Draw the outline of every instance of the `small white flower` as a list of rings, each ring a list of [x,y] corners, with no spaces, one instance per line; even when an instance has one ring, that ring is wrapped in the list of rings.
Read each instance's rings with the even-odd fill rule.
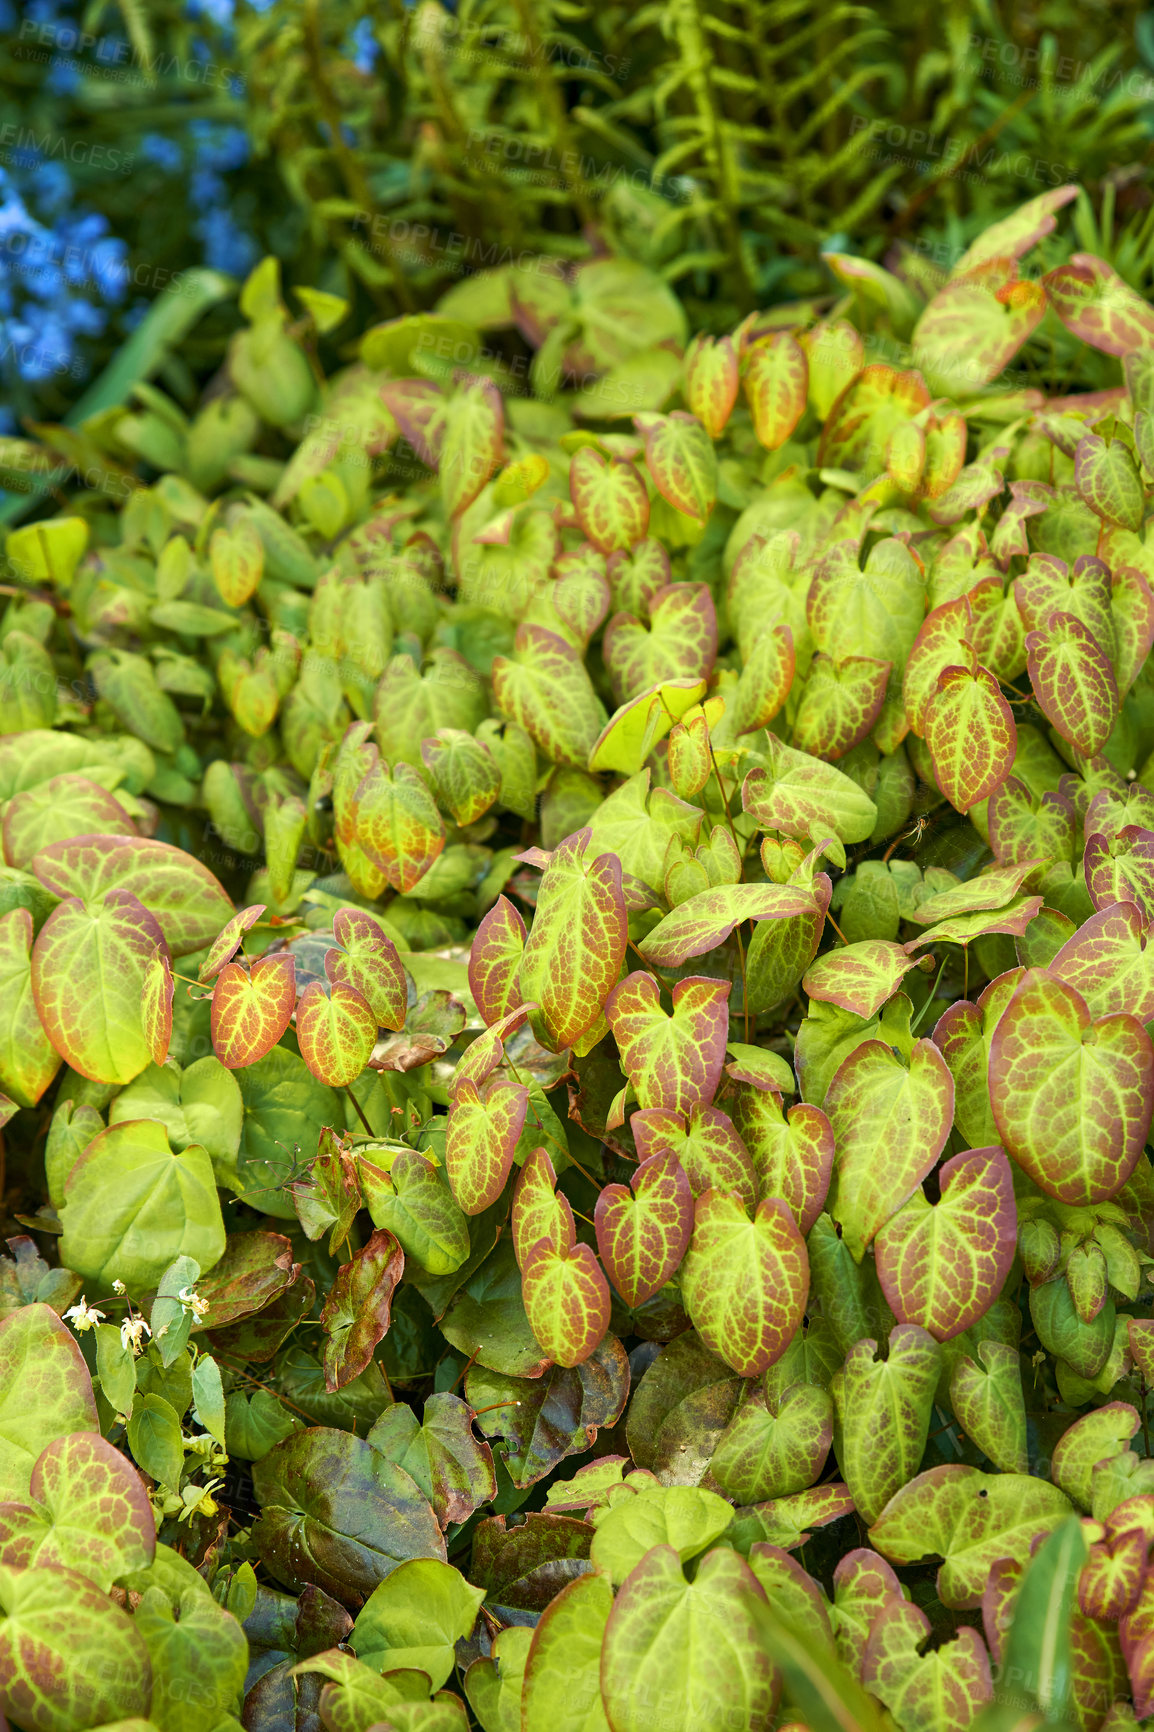
[[[192,1287],[187,1287],[179,1292],[178,1297],[181,1303],[187,1311],[191,1311],[192,1315],[198,1320],[204,1317],[210,1309],[209,1303],[196,1293]]]
[[[123,1296],[126,1291],[125,1283],[118,1279],[113,1281],[113,1285],[114,1293],[118,1296]]]
[[[144,1351],[144,1337],[152,1335],[150,1327],[144,1317],[133,1317],[124,1321],[121,1326],[122,1345],[126,1350],[130,1348],[134,1356],[138,1356]]]
[[[92,1329],[105,1318],[105,1313],[88,1305],[83,1294],[78,1304],[72,1307],[63,1314],[65,1321],[72,1322],[74,1329],[78,1334]]]

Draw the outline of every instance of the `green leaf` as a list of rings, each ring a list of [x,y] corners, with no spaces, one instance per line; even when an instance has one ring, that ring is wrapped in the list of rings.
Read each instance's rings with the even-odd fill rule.
[[[716,501],[718,465],[711,440],[697,417],[679,410],[667,415],[648,413],[634,416],[634,425],[645,440],[646,464],[657,491],[676,510],[693,520],[702,521],[708,518]]]
[[[1041,1480],[1018,1474],[987,1475],[960,1463],[931,1468],[898,1490],[870,1530],[870,1540],[883,1556],[900,1565],[936,1555],[944,1559],[937,1576],[937,1592],[945,1606],[962,1609],[978,1605],[994,1561],[1008,1557],[1025,1563],[1035,1536],[1048,1534],[1069,1512],[1069,1501],[1061,1490]]]
[[[941,1365],[940,1347],[923,1328],[902,1323],[891,1332],[884,1359],[878,1359],[878,1342],[869,1338],[856,1341],[830,1386],[836,1412],[835,1445],[839,1464],[859,1511],[867,1522],[875,1522],[895,1493],[913,1478],[924,1453]]]
[[[613,1592],[607,1580],[601,1575],[585,1575],[569,1583],[550,1602],[535,1628],[526,1664],[521,1702],[526,1724],[547,1724],[557,1732],[608,1732],[600,1686],[601,1655],[606,1625],[613,1605]]]
[[[926,705],[924,719],[925,735],[938,785],[954,807],[964,813],[991,796],[1010,773],[1017,751],[1017,734],[1012,711],[992,674],[975,664],[971,667],[949,666],[938,675],[937,687]]]
[[[142,1001],[149,964],[163,940],[159,924],[129,890],[110,890],[89,906],[72,896],[55,908],[39,933],[32,951],[31,982],[37,1015],[54,1048],[78,1074],[100,1082],[129,1083],[149,1064],[153,1055],[142,1024]]]
[[[602,1188],[596,1205],[595,1216],[598,1251],[613,1286],[633,1310],[660,1291],[677,1270],[687,1249],[693,1228],[693,1196],[689,1180],[672,1149],[643,1162],[631,1179],[631,1189],[613,1183]]]
[[[605,725],[605,713],[591,683],[581,655],[564,638],[540,625],[525,621],[517,628],[512,659],[499,654],[492,663],[493,695],[501,713],[520,725],[550,762],[584,768],[594,750]]]
[[[33,920],[28,908],[16,907],[0,916],[0,1027],[0,1088],[21,1106],[35,1106],[59,1069],[60,1056],[44,1029],[35,1004],[32,983],[31,956],[33,944]]]
[[[686,1580],[678,1554],[671,1546],[660,1545],[641,1560],[620,1589],[606,1627],[602,1659],[602,1691],[607,1717],[616,1732],[647,1732],[656,1716],[689,1725],[762,1724],[775,1709],[778,1687],[770,1659],[759,1639],[760,1611],[766,1602],[749,1567],[728,1547],[708,1552],[691,1583]]]
[[[759,443],[773,452],[790,437],[806,408],[809,374],[806,353],[792,332],[782,331],[758,339],[745,353],[742,364],[742,381]]]
[[[988,1340],[977,1343],[973,1357],[966,1355],[955,1365],[950,1382],[950,1403],[961,1428],[1002,1471],[1023,1474],[1028,1471],[1027,1422],[1018,1350],[1001,1342]]]
[[[238,1620],[211,1597],[191,1588],[181,1595],[178,1608],[174,1608],[160,1587],[147,1588],[135,1610],[134,1622],[148,1648],[153,1680],[151,1715],[169,1732],[198,1732],[206,1725],[228,1724],[228,1717],[240,1714],[249,1656],[247,1637]]]
[[[470,1245],[467,1219],[455,1202],[441,1170],[420,1154],[408,1148],[398,1151],[385,1173],[362,1155],[358,1164],[366,1204],[375,1227],[387,1228],[399,1242],[406,1256],[432,1275],[448,1275],[461,1266],[469,1257]]]
[[[895,1595],[884,1604],[870,1630],[862,1663],[862,1683],[893,1713],[899,1725],[912,1728],[961,1728],[973,1725],[980,1707],[992,1697],[989,1661],[982,1638],[974,1628],[963,1628],[949,1641],[924,1654],[920,1651],[931,1631],[931,1621],[922,1609]]]
[[[180,1417],[171,1403],[157,1393],[147,1393],[138,1396],[134,1401],[127,1428],[129,1446],[135,1459],[145,1473],[165,1486],[175,1490],[179,1485],[184,1462]]]
[[[149,1655],[136,1623],[101,1590],[75,1571],[58,1567],[23,1569],[0,1566],[0,1607],[5,1615],[0,1627],[0,1708],[15,1721],[60,1732],[148,1714],[151,1691]]]
[[[226,1239],[211,1163],[204,1149],[195,1144],[173,1153],[164,1126],[150,1119],[112,1125],[91,1142],[69,1177],[61,1217],[65,1228],[60,1250],[68,1265],[107,1288],[118,1278],[136,1295],[156,1287],[168,1266],[179,1256],[191,1257],[203,1269],[211,1269],[224,1252]]]
[[[687,1309],[704,1342],[743,1377],[761,1374],[781,1356],[802,1319],[809,1287],[809,1268],[804,1241],[786,1204],[777,1197],[761,1200],[752,1221],[737,1197],[711,1190],[697,1201],[693,1236],[682,1267],[681,1281]]]
[[[1053,611],[1043,627],[1026,636],[1027,667],[1038,706],[1057,732],[1085,757],[1092,757],[1106,745],[1118,718],[1120,700],[1115,676],[1107,654],[1081,620],[1069,612]]]
[[[791,1495],[816,1483],[824,1468],[833,1439],[833,1401],[825,1389],[802,1382],[792,1384],[772,1405],[763,1386],[748,1386],[743,1401],[716,1446],[709,1470],[721,1493],[743,1505]]]
[[[619,1588],[632,1571],[655,1546],[671,1546],[683,1564],[711,1546],[727,1530],[732,1519],[732,1507],[716,1494],[698,1487],[656,1485],[634,1489],[624,1486],[610,1492],[608,1505],[591,1512],[595,1530],[590,1555],[595,1570],[607,1576],[613,1585]]]
[[[401,1563],[416,1556],[445,1560],[444,1542],[432,1508],[411,1477],[364,1440],[346,1432],[319,1426],[288,1438],[253,1465],[253,1483],[262,1511],[253,1527],[253,1543],[270,1573],[296,1593],[310,1582],[342,1601],[363,1601]]]
[[[1052,1463],[1052,1477],[1073,1502],[1089,1513],[1093,1503],[1093,1474],[1096,1466],[1124,1453],[1130,1441],[1142,1426],[1136,1409],[1125,1402],[1111,1402],[1076,1420],[1064,1433],[1055,1447]]]
[[[1076,1611],[1079,1578],[1087,1557],[1088,1545],[1083,1525],[1075,1516],[1069,1516],[1046,1538],[1028,1564],[1014,1604],[1009,1634],[1004,1647],[1004,1666],[1015,1668],[1015,1676],[1029,1681],[1029,1691],[1048,1720],[1063,1714],[1068,1708],[1075,1680],[1076,1658],[1071,1638],[1071,1627]]]
[[[466,1521],[478,1507],[497,1496],[492,1454],[487,1444],[477,1442],[472,1431],[472,1410],[452,1392],[438,1392],[426,1398],[421,1422],[408,1405],[398,1402],[385,1409],[368,1433],[368,1442],[408,1472],[431,1503],[442,1526]]]
[[[157,1120],[165,1126],[171,1147],[178,1152],[198,1143],[208,1152],[218,1184],[237,1190],[236,1162],[243,1125],[243,1100],[235,1077],[210,1053],[182,1071],[175,1061],[151,1066],[116,1096],[109,1106],[110,1124],[141,1118]]]
[[[417,1558],[402,1564],[379,1584],[358,1614],[350,1637],[360,1659],[382,1672],[406,1667],[427,1673],[433,1689],[440,1689],[454,1668],[456,1642],[469,1637],[486,1591],[468,1584],[459,1572],[440,1560]]]

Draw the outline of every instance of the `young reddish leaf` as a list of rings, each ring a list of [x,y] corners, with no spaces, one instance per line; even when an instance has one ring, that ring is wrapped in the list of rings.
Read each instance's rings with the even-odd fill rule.
[[[480,1034],[466,1049],[459,1061],[450,1086],[455,1089],[458,1083],[468,1078],[480,1088],[499,1066],[504,1057],[504,1042],[522,1027],[534,1006],[525,1004],[516,1008]]]
[[[655,486],[664,499],[676,510],[699,522],[710,517],[717,495],[717,461],[709,435],[696,416],[679,410],[667,415],[645,413],[634,417],[634,425],[645,441],[646,463]]]
[[[569,481],[571,497],[580,526],[593,545],[604,553],[628,550],[645,537],[649,521],[649,497],[642,477],[632,463],[620,456],[607,459],[590,445],[574,451],[570,466]]]
[[[1078,1581],[1078,1606],[1086,1618],[1116,1623],[1136,1608],[1145,1576],[1149,1538],[1141,1529],[1132,1529],[1091,1545]]]
[[[638,946],[646,960],[661,968],[673,968],[718,947],[742,921],[784,920],[812,912],[813,894],[806,886],[765,883],[744,883],[717,886],[691,896],[662,919]]]
[[[912,343],[919,362],[932,384],[947,384],[956,395],[993,382],[1037,328],[1046,311],[1046,294],[1037,281],[1003,281],[999,272],[985,278],[974,274],[948,282],[930,301],[914,329]]]
[[[1012,1264],[1017,1238],[1017,1219],[1010,1165],[1000,1147],[962,1152],[940,1169],[941,1200],[932,1206],[920,1190],[882,1226],[874,1243],[878,1275],[889,1306],[901,1323],[916,1323],[940,1341],[949,1340],[974,1324],[999,1296]]]
[[[277,1043],[289,1025],[295,1005],[295,957],[289,952],[279,952],[256,959],[248,970],[238,962],[230,962],[219,972],[213,994],[211,1013],[211,1034],[214,1052],[228,1070],[247,1067],[264,1057]]]
[[[1141,529],[1145,511],[1145,497],[1137,462],[1123,442],[1117,439],[1108,443],[1102,436],[1088,430],[1079,441],[1075,455],[1075,484],[1080,495],[1093,512],[1106,523],[1134,531]]]
[[[882,1040],[864,1040],[840,1065],[831,1082],[824,1103],[836,1141],[836,1189],[830,1213],[842,1226],[845,1240],[858,1263],[884,1223],[908,1200],[935,1164],[949,1136],[954,1114],[954,1083],[944,1059],[930,1040],[916,1040],[907,1067]]]
[[[326,975],[333,984],[356,990],[367,1002],[378,1026],[399,1032],[404,1026],[407,1012],[407,986],[404,969],[395,946],[371,914],[357,908],[345,908],[337,911],[333,921],[334,936],[344,952],[328,951],[325,958]]]
[[[564,1368],[573,1368],[589,1359],[606,1335],[609,1326],[611,1303],[609,1285],[592,1249],[582,1242],[560,1250],[546,1241],[539,1241],[528,1253],[522,1269],[524,1308],[534,1335],[551,1360]]]
[[[728,1006],[730,983],[710,977],[686,977],[672,987],[672,1015],[667,1016],[661,1005],[659,984],[653,976],[637,970],[618,984],[606,1003],[605,1013],[619,1050],[622,1066],[632,1083],[641,1108],[663,1108],[683,1116],[694,1106],[711,1102],[720,1081],[729,1027]]]
[[[333,1393],[361,1375],[370,1364],[374,1349],[390,1328],[392,1297],[405,1269],[404,1253],[392,1233],[378,1228],[359,1252],[340,1266],[320,1316],[324,1337],[325,1388]]]
[[[1091,254],[1076,254],[1042,278],[1042,286],[1057,316],[1073,334],[1106,354],[1122,356],[1148,348],[1154,340],[1154,312],[1140,294],[1129,286],[1109,264]]]
[[[537,1244],[543,1241],[560,1251],[570,1250],[576,1243],[576,1230],[571,1206],[565,1196],[556,1192],[556,1175],[545,1148],[537,1148],[527,1156],[515,1186],[511,1218],[511,1232],[518,1265],[523,1270],[528,1255]]]
[[[624,1185],[610,1184],[601,1191],[595,1211],[598,1250],[613,1285],[629,1307],[635,1309],[662,1289],[680,1265],[691,1237],[694,1221],[694,1205],[689,1180],[671,1149],[642,1163],[631,1179],[632,1194]]]
[[[879,1612],[890,1598],[903,1598],[903,1589],[894,1571],[879,1555],[868,1548],[857,1548],[842,1556],[833,1573],[837,1652],[840,1658],[860,1680],[861,1666],[869,1631]]]
[[[973,1725],[984,1705],[994,1697],[989,1654],[978,1630],[964,1626],[949,1640],[923,1653],[933,1626],[923,1609],[897,1596],[886,1602],[870,1629],[862,1662],[862,1684],[893,1714],[895,1724],[940,1732],[961,1732]]]
[[[1042,193],[1029,200],[1010,215],[983,230],[955,266],[953,274],[960,277],[993,260],[1019,260],[1041,240],[1053,233],[1056,225],[1056,213],[1078,196],[1079,188],[1072,183]]]
[[[86,906],[77,896],[66,899],[53,910],[37,936],[31,957],[31,988],[39,1021],[56,1051],[81,1076],[100,1082],[129,1083],[148,1065],[152,1053],[141,1022],[142,997],[149,964],[164,940],[159,923],[131,891],[112,889]]]
[[[303,992],[296,1006],[296,1030],[302,1058],[319,1081],[331,1087],[344,1087],[356,1080],[366,1066],[377,1039],[377,1020],[364,997],[353,987],[335,983],[327,993],[321,981],[313,981]]]
[[[833,761],[842,757],[867,737],[877,721],[884,702],[892,664],[867,656],[849,656],[836,661],[820,653],[813,656],[794,723],[793,742],[798,749]]]
[[[1038,969],[1024,973],[994,1032],[990,1045],[989,1082],[991,1108],[1005,1149],[1047,1195],[1079,1207],[1113,1197],[1128,1180],[1145,1143],[1154,1107],[1154,1047],[1142,1024],[1130,1015],[1116,1014],[1094,1021],[1084,1000],[1071,986]]]
[[[34,926],[30,910],[16,906],[0,916],[0,1033],[0,1088],[12,1095],[20,1106],[31,1107],[38,1103],[59,1068],[61,1056],[50,1040],[39,1018],[33,994],[31,960]]]
[[[1109,738],[1119,714],[1119,694],[1112,667],[1105,652],[1081,620],[1069,613],[1051,612],[1044,627],[1026,635],[1027,670],[1040,708],[1061,736],[1088,759],[1100,751]]]
[[[376,760],[355,791],[355,840],[373,866],[383,873],[388,884],[401,895],[415,889],[445,846],[445,826],[425,782],[411,765],[399,761],[391,772],[383,760]]]
[[[464,385],[447,405],[438,468],[442,497],[450,517],[457,517],[475,500],[503,461],[504,402],[498,386],[492,380],[480,379]]]
[[[788,1206],[778,1198],[762,1199],[751,1221],[738,1197],[711,1190],[697,1199],[692,1239],[682,1265],[681,1284],[687,1310],[705,1345],[743,1377],[758,1376],[782,1356],[801,1321],[809,1289],[809,1264],[804,1241]]]
[[[737,356],[732,337],[726,336],[716,339],[700,333],[692,339],[685,353],[686,397],[690,411],[701,421],[711,439],[718,439],[726,426],[735,404],[739,387],[739,370]]]
[[[142,989],[142,1026],[154,1065],[163,1065],[166,1061],[172,1034],[174,987],[172,971],[165,947],[158,945],[146,968]]]
[[[860,1514],[867,1521],[876,1521],[895,1493],[914,1476],[924,1453],[936,1387],[941,1373],[941,1348],[923,1328],[901,1323],[890,1334],[883,1359],[878,1359],[878,1342],[870,1337],[855,1341],[830,1386],[836,1410],[835,1443],[838,1461]]]
[[[990,798],[988,813],[990,844],[999,865],[1046,859],[1068,860],[1073,856],[1077,841],[1077,828],[1073,805],[1063,794],[1052,789],[1035,795],[1024,781],[1010,774],[994,791]]]
[[[709,723],[701,708],[694,708],[672,727],[669,734],[668,753],[669,776],[675,792],[679,796],[688,800],[699,794],[711,775],[712,763],[709,739]]]
[[[433,470],[437,469],[446,429],[446,408],[444,392],[439,384],[411,378],[387,380],[380,388],[380,394],[386,408],[396,421],[404,438],[412,447],[420,461]]]
[[[992,675],[974,662],[969,668],[949,667],[939,675],[937,689],[924,711],[925,736],[939,787],[957,810],[965,812],[989,796],[1011,771],[1017,751],[1017,734],[1012,711]]]
[[[806,354],[791,331],[781,331],[760,339],[746,351],[742,363],[742,380],[758,441],[770,451],[776,450],[790,437],[805,411],[808,391],[808,363]]]
[[[173,957],[182,957],[211,943],[234,908],[223,887],[207,867],[183,849],[150,838],[92,835],[52,844],[35,855],[28,868],[45,887],[62,897],[80,897],[91,907],[108,891],[127,892],[138,898],[159,925]]]
[[[1094,1018],[1125,1012],[1144,1024],[1154,1020],[1154,946],[1149,943],[1149,920],[1133,902],[1125,901],[1104,905],[1080,926],[1058,951],[1049,965],[1049,972],[1081,995]]]
[[[522,1084],[499,1078],[482,1091],[468,1078],[455,1087],[448,1117],[445,1147],[445,1168],[455,1199],[466,1215],[477,1215],[500,1197],[512,1167],[515,1149],[524,1126],[528,1102],[528,1089]]]
[[[758,1198],[775,1197],[786,1201],[803,1233],[808,1233],[824,1207],[830,1185],[835,1149],[834,1133],[824,1110],[810,1103],[799,1103],[784,1112],[780,1095],[771,1089],[749,1085],[740,1088],[733,1113],[754,1169]]]
[[[810,998],[832,1003],[867,1020],[875,1015],[893,994],[905,974],[917,965],[916,959],[909,956],[902,945],[883,939],[869,939],[826,953],[811,965],[803,977],[802,984]]]
[[[1102,559],[1085,555],[1078,557],[1071,566],[1055,555],[1036,552],[1031,554],[1025,572],[1014,581],[1013,594],[1023,625],[1028,632],[1043,629],[1054,611],[1071,614],[1081,622],[1105,651],[1111,652],[1115,645],[1110,571]]]
[[[867,365],[842,391],[827,415],[818,446],[817,461],[820,466],[836,466],[874,476],[884,467],[885,450],[895,426],[927,408],[932,398],[919,371],[902,372],[883,363]]]
[[[1088,833],[1083,860],[1086,886],[1096,910],[1100,910],[1120,901],[1133,902],[1147,920],[1154,911],[1154,831],[1135,825],[1127,825],[1114,835]]]
[[[759,827],[799,838],[835,836],[846,844],[865,841],[877,826],[878,808],[857,783],[835,767],[787,745],[769,733],[764,738],[769,767],[751,769],[742,785],[742,807]]]
[[[656,686],[671,680],[708,678],[715,664],[718,642],[716,607],[708,584],[678,581],[663,588],[651,600],[647,625],[629,613],[616,613],[605,628],[603,654],[618,706],[632,701]]]
[[[516,908],[504,895],[499,895],[494,905],[482,919],[474,935],[468,963],[469,988],[478,1009],[486,1024],[491,1027],[508,1013],[519,1001],[518,974],[525,946],[526,932],[524,922]]]
[[[903,700],[910,729],[919,736],[924,736],[926,713],[937,692],[939,676],[952,666],[965,666],[971,663],[976,628],[974,614],[975,604],[990,594],[990,585],[985,585],[968,594],[951,600],[935,608],[923,622],[908,658],[903,675]],[[994,578],[991,586],[1000,595],[1000,586]]]
[[[687,1120],[672,1112],[654,1108],[636,1111],[629,1120],[641,1161],[645,1162],[672,1151],[685,1173],[694,1199],[711,1189],[736,1194],[751,1213],[757,1201],[756,1179],[749,1152],[726,1112],[712,1105],[697,1105],[691,1109]]]
[[[1111,610],[1116,646],[1113,664],[1116,681],[1120,695],[1124,696],[1133,684],[1154,645],[1154,592],[1144,574],[1135,567],[1126,566],[1114,571],[1112,581]]]
[[[236,913],[227,923],[212,943],[207,957],[198,970],[197,979],[204,984],[211,982],[225,964],[232,960],[242,943],[244,934],[256,923],[265,911],[266,905],[250,905]]]
[[[627,913],[622,891],[620,858],[604,852],[585,862],[593,832],[587,827],[562,841],[552,855],[539,886],[535,915],[518,974],[520,996],[541,1006],[533,1022],[555,1052],[571,1046],[594,1026],[618,977],[627,942]]]
[[[349,1236],[355,1217],[366,1201],[360,1174],[370,1167],[368,1162],[358,1163],[347,1144],[329,1126],[321,1129],[316,1156],[304,1177],[293,1181],[290,1188],[294,1210],[306,1237],[312,1242],[329,1232],[329,1255],[333,1257]]]

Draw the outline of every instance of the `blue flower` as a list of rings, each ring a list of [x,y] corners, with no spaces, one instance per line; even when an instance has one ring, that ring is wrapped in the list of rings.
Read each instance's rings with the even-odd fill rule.
[[[371,73],[381,52],[379,43],[374,39],[371,19],[367,16],[360,19],[345,41],[343,51],[362,73]]]
[[[140,151],[145,160],[158,166],[167,173],[172,174],[179,172],[183,166],[184,156],[180,146],[170,139],[161,134],[151,133],[143,137],[140,144]]]

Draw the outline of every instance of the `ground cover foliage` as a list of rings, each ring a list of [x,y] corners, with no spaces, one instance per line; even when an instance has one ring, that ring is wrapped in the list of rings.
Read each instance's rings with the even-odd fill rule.
[[[638,261],[598,257],[567,273],[501,269],[455,287],[438,311],[378,323],[327,379],[317,349],[348,307],[321,290],[288,308],[271,258],[245,282],[227,364],[192,417],[159,388],[15,453],[57,502],[9,535],[0,674],[0,1063],[10,1235],[0,1283],[0,1703],[17,1729],[446,1729],[805,1727],[1130,1726],[1154,1707],[1151,1453],[1154,1023],[1154,561],[1144,531],[1154,467],[1154,311],[1097,255],[1035,268],[1076,205],[1072,185],[1042,195],[981,237],[941,281],[843,259],[836,305],[749,315],[725,335],[695,335],[667,282]],[[1030,343],[1101,371],[1097,393],[1049,394],[1020,363]]]

